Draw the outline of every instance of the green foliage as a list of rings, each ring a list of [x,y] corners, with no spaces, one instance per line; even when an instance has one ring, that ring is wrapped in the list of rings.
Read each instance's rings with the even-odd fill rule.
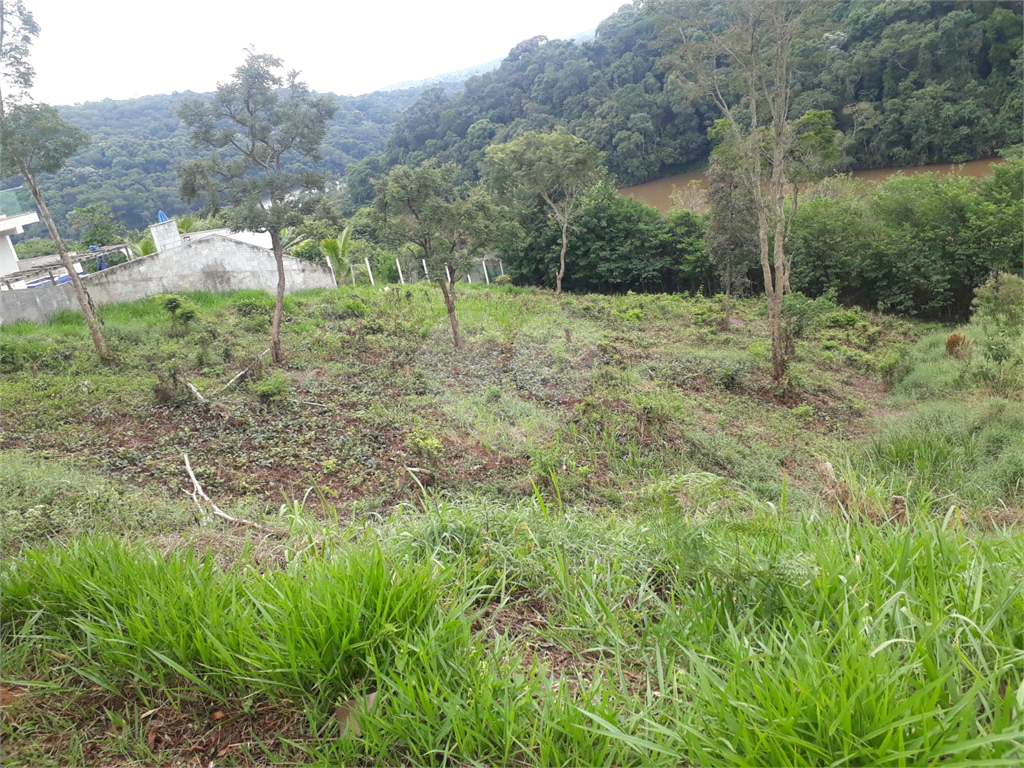
[[[992,327],[1001,331],[1019,331],[1024,325],[1024,278],[1016,274],[1001,273],[991,278],[975,290],[975,294],[972,306],[974,313],[972,320],[986,327]]]
[[[79,231],[79,247],[114,245],[124,242],[126,232],[122,224],[115,220],[108,205],[104,202],[91,204],[81,208],[75,208],[68,216],[69,223]]]
[[[707,200],[708,210],[704,236],[709,260],[714,264],[721,287],[731,295],[741,295],[750,282],[747,274],[752,267],[758,265],[759,250],[756,207],[748,186],[721,161],[712,160],[707,176],[708,186]]]
[[[816,326],[849,327],[860,319],[855,313],[837,311],[834,293],[812,299],[799,292],[794,292],[783,297],[783,320],[789,335],[796,340],[803,337]],[[828,321],[839,318],[840,324],[836,325]],[[849,322],[852,316],[853,322]]]
[[[272,402],[277,401],[283,398],[290,388],[290,383],[287,377],[281,371],[275,371],[271,375],[252,384],[251,388],[260,400],[266,402]]]
[[[859,193],[850,189],[828,190],[800,206],[794,221],[789,246],[794,260],[793,287],[814,297],[831,290],[845,303],[932,318],[966,320],[976,288],[982,285],[993,271],[1017,272],[1024,268],[1024,231],[1019,224],[1024,211],[1024,162],[1013,158],[998,166],[997,174],[980,181],[955,175],[940,177],[930,174],[891,178],[871,192]]]
[[[28,259],[43,256],[53,255],[56,250],[56,246],[50,238],[34,237],[23,240],[15,244],[15,250],[19,259]]]
[[[565,258],[572,268],[567,270],[563,285],[567,290],[610,292],[702,291],[709,288],[715,278],[702,239],[703,229],[700,217],[688,211],[675,211],[666,216],[639,200],[618,195],[612,187],[602,186],[585,200],[576,220]],[[506,245],[502,251],[510,276],[518,282],[553,286],[561,242],[560,230],[541,210],[535,210],[522,220],[524,236]]]
[[[89,142],[89,138],[83,131],[61,119],[59,111],[54,107],[43,104],[24,104],[6,109],[3,118],[3,130],[0,139],[0,177],[4,178],[27,170],[31,175],[56,173],[61,170],[70,158]]]
[[[210,152],[206,158],[187,162],[179,172],[181,197],[188,202],[199,200],[211,214],[225,208],[223,218],[230,227],[279,235],[287,227],[302,223],[302,207],[309,204],[308,193],[324,189],[327,176],[319,172],[290,170],[284,163],[285,153],[295,153],[315,162],[320,159],[319,148],[326,135],[326,122],[337,110],[331,97],[313,95],[294,70],[285,78],[277,74],[283,63],[278,58],[250,51],[230,82],[219,85],[212,100],[188,100],[179,105],[177,112],[189,129],[193,144]]]
[[[375,182],[376,198],[373,214],[373,224],[381,241],[397,249],[410,244],[420,250],[433,280],[444,280],[447,268],[453,284],[466,273],[474,258],[484,249],[500,241],[507,226],[503,212],[478,189],[468,190],[457,182],[459,170],[453,163],[441,166],[428,163],[418,167],[396,166],[385,176]]]

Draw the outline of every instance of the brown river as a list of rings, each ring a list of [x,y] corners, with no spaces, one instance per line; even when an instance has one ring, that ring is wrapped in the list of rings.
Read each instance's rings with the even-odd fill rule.
[[[672,203],[670,196],[675,188],[685,192],[692,181],[697,181],[701,190],[706,188],[705,171],[701,169],[677,174],[641,184],[619,189],[620,194],[640,199],[657,208],[663,213],[672,209]],[[853,178],[872,183],[883,181],[897,173],[912,175],[925,172],[936,172],[944,175],[952,173],[974,177],[981,177],[990,173],[991,165],[1001,162],[1000,158],[975,160],[960,164],[939,164],[899,168],[892,168],[852,171]],[[699,208],[700,204],[695,200],[693,205],[686,206]]]

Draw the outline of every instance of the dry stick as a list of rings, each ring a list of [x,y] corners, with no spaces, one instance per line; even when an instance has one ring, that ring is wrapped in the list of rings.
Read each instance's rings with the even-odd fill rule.
[[[223,387],[214,394],[218,395],[224,392],[243,376],[247,373],[255,366],[255,361],[253,364],[239,372]],[[272,350],[269,348],[262,352],[257,356],[256,361],[259,360]]]
[[[200,511],[204,511],[198,499],[200,495],[211,507],[214,515],[230,523],[252,528],[268,534],[285,537],[289,535],[287,531],[280,529],[270,528],[248,520],[233,517],[222,511],[205,492],[196,477],[191,466],[188,454],[184,452],[183,456],[188,474],[193,483],[194,489],[192,496]]]
[[[176,373],[175,378],[178,382],[184,385],[188,390],[193,398],[200,403],[205,403],[208,401],[197,388],[180,373]]]
[[[326,404],[316,402],[312,401],[305,401],[292,398],[288,398],[289,401],[299,404],[303,404],[317,407],[329,409],[333,407],[333,406]]]

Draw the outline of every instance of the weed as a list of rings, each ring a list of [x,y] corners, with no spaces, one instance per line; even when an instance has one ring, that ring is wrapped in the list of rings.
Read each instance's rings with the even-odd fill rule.
[[[275,371],[273,374],[251,384],[251,388],[260,400],[264,402],[272,402],[282,399],[289,390],[290,384],[286,376],[281,371]]]

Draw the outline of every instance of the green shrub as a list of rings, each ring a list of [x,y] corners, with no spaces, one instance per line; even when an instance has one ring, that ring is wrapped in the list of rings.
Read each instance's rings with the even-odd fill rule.
[[[974,313],[972,319],[983,327],[990,326],[1019,332],[1024,326],[1024,279],[1019,275],[1007,273],[1000,273],[975,290],[972,306]]]
[[[357,318],[365,316],[368,310],[364,302],[357,297],[345,300],[340,306],[340,310],[344,317]]]
[[[782,306],[783,321],[790,336],[795,339],[803,338],[812,328],[821,324],[821,318],[829,316],[837,316],[849,314],[839,311],[834,299],[834,293],[830,293],[812,300],[800,292],[793,292],[783,297]]]
[[[275,299],[268,294],[252,291],[245,291],[242,296],[233,302],[232,306],[235,312],[242,317],[248,318],[255,316],[269,318],[275,307]]]
[[[860,317],[857,312],[849,311],[839,311],[837,312],[830,312],[821,316],[821,324],[826,327],[835,328],[852,328],[860,322]]]
[[[889,352],[880,359],[877,365],[878,372],[881,376],[883,383],[889,388],[902,381],[908,376],[913,367],[909,357],[909,350],[902,349]]]
[[[288,392],[290,385],[288,380],[282,372],[276,371],[272,375],[254,383],[251,386],[253,391],[259,398],[262,402],[272,402],[280,399]]]

